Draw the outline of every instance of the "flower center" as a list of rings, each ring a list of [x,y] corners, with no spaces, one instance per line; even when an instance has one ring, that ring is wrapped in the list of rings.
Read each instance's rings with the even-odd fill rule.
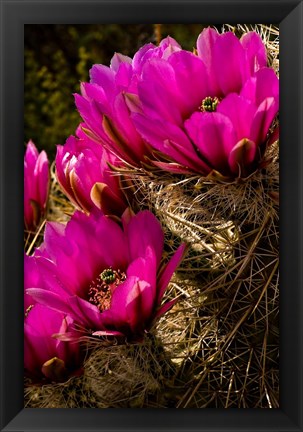
[[[217,97],[211,98],[213,97],[206,97],[202,102],[202,103],[199,108],[200,111],[205,112],[215,112],[218,104],[219,104],[219,100]]]
[[[113,293],[117,286],[121,284],[126,278],[126,274],[119,269],[114,271],[111,267],[102,271],[98,277],[89,285],[88,296],[88,301],[98,307],[99,311],[102,312],[110,307],[111,299]]]
[[[111,269],[105,269],[100,275],[101,280],[107,283],[108,284],[114,283],[116,279],[116,272],[114,271],[110,268]]]

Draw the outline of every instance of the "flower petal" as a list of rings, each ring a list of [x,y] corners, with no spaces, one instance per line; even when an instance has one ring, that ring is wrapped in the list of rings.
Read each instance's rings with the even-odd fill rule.
[[[235,130],[236,136],[236,140],[239,141],[244,138],[250,138],[251,126],[253,118],[256,112],[256,106],[248,100],[240,96],[235,93],[231,93],[225,98],[220,102],[217,108],[217,112],[222,114],[229,118],[232,123]]]
[[[220,36],[217,31],[209,27],[202,31],[199,36],[197,40],[197,49],[198,55],[201,59],[205,65],[209,76],[210,93],[211,94],[207,95],[212,97],[220,94],[220,89],[217,76],[214,72],[214,56],[213,58],[214,51],[214,47],[216,43]]]
[[[240,41],[242,45],[246,52],[246,57],[249,64],[250,74],[253,76],[255,72],[264,67],[266,67],[267,63],[267,58],[266,49],[264,44],[259,34],[253,31],[245,33],[241,38]]]
[[[151,320],[152,320],[153,302],[154,299],[151,292],[151,287],[149,283],[145,281],[137,281],[133,286],[127,297],[126,308],[126,312],[128,317],[128,321],[132,332],[136,335],[137,334],[141,334],[146,328]]]
[[[111,190],[107,184],[99,182],[94,184],[91,190],[90,196],[92,201],[95,205],[98,208],[108,215],[113,214],[113,215],[117,214],[121,214],[126,207],[125,202]]]
[[[177,250],[166,266],[165,266],[161,272],[158,277],[158,288],[157,303],[160,304],[165,291],[170,281],[173,274],[179,265],[183,258],[186,252],[187,245],[184,243],[179,246]]]
[[[139,97],[142,103],[143,109],[146,115],[147,116],[153,119],[162,119],[178,125],[182,125],[182,104],[180,100],[180,91],[176,82],[175,72],[172,66],[165,60],[154,58],[144,65],[142,79],[138,84]]]
[[[241,91],[241,95],[245,98],[255,103],[256,106],[259,106],[265,99],[269,97],[273,97],[278,104],[279,98],[279,80],[276,75],[273,69],[269,68],[263,68],[257,72],[253,78],[251,78],[246,82]]]
[[[100,87],[106,91],[107,97],[108,97],[110,101],[116,94],[115,78],[115,74],[113,70],[112,70],[108,67],[101,64],[96,64],[91,68],[90,73],[90,81],[92,84],[96,84]]]
[[[140,257],[131,262],[131,263],[128,267],[127,272],[127,276],[129,277],[133,276],[138,278],[140,280],[144,280],[148,282],[153,288],[155,291],[156,285],[157,264],[155,252],[151,247],[148,247],[145,253],[145,257]]]
[[[208,84],[208,75],[204,64],[198,56],[186,51],[182,50],[177,52],[176,52],[170,56],[168,61],[176,72],[175,77],[176,84],[180,92],[180,100],[182,100],[182,115],[184,119],[189,117],[193,111],[197,110],[203,99],[211,94],[211,90]]]
[[[105,310],[100,316],[101,322],[104,328],[109,329],[115,329],[123,332],[127,332],[129,328],[129,315],[127,312],[128,297],[130,292],[131,292],[139,279],[133,276],[126,279],[126,281],[124,282],[115,289],[112,295],[110,309]]]
[[[153,160],[152,159],[152,164],[165,171],[166,171],[178,174],[192,174],[192,170],[188,169],[187,169],[181,165],[171,162],[164,163],[166,162],[161,162]]]
[[[191,168],[191,169],[199,172],[202,169],[209,171],[209,167],[199,159],[190,141],[181,128],[171,123],[158,119],[154,120],[151,122],[149,118],[139,114],[133,114],[134,122],[138,130],[145,140],[155,148],[164,154],[172,158],[176,162],[187,168]]]
[[[79,323],[83,325],[87,328],[96,328],[100,325],[101,319],[101,315],[99,310],[96,306],[81,298],[77,296],[73,296],[68,299],[68,303],[73,315],[68,314],[73,317],[76,323]]]
[[[243,84],[249,77],[248,65],[245,56],[245,51],[237,37],[231,32],[227,32],[220,35],[217,39],[213,49],[213,69],[212,73],[216,75],[221,90],[224,95],[233,92],[239,92],[241,89]]]
[[[218,112],[202,112],[200,113],[194,113],[189,120],[185,121],[185,127],[189,135],[196,145],[203,158],[208,162],[210,166],[224,174],[229,171],[227,160],[230,152],[236,142],[236,136],[234,128],[229,118]]]
[[[229,158],[229,163],[231,170],[234,174],[238,174],[239,177],[245,177],[250,171],[251,166],[255,159],[257,150],[256,144],[254,142],[244,138],[235,145],[231,151]]]
[[[263,101],[258,108],[254,117],[251,128],[251,132],[250,137],[251,135],[253,141],[257,143],[263,143],[265,140],[272,122],[276,115],[278,111],[278,103],[273,97],[269,97],[264,100]]]
[[[131,219],[127,228],[130,256],[131,262],[137,258],[146,256],[146,253],[149,247],[155,252],[157,265],[159,265],[162,257],[164,242],[164,234],[160,223],[156,217],[150,212],[146,210],[140,212]]]
[[[37,200],[39,204],[41,209],[46,207],[46,204],[49,191],[49,173],[48,160],[47,155],[45,151],[42,151],[39,155],[35,169],[34,173],[37,179],[38,187],[38,195]]]
[[[73,317],[75,317],[72,310],[67,303],[66,300],[61,297],[57,294],[53,292],[44,289],[38,288],[29,288],[25,290],[25,293],[33,297],[34,300],[38,302],[38,303],[56,311],[68,314]]]
[[[110,68],[116,72],[117,72],[121,63],[127,63],[131,64],[132,63],[132,59],[130,57],[123,55],[119,53],[115,53],[110,62]]]

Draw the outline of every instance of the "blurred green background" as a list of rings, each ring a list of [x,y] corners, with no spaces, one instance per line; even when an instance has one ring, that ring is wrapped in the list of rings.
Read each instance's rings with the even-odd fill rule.
[[[197,36],[207,24],[137,24],[133,25],[111,24],[97,25],[25,25],[25,51],[24,128],[24,139],[26,143],[31,138],[40,150],[45,148],[52,160],[56,151],[55,144],[64,144],[68,136],[74,133],[80,119],[74,104],[73,93],[79,92],[80,81],[89,81],[89,70],[93,64],[98,63],[109,65],[110,59],[116,51],[132,57],[137,50],[144,44],[150,42],[156,43],[168,35],[172,36],[181,44],[184,49],[192,50],[196,43]]]

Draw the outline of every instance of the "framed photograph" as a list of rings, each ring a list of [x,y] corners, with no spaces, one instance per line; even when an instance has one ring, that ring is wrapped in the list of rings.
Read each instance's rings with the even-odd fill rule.
[[[301,289],[302,215],[302,63],[303,1],[160,1],[55,1],[1,0],[1,159],[1,431],[59,430],[146,431],[278,430],[287,432],[302,431],[302,300]]]

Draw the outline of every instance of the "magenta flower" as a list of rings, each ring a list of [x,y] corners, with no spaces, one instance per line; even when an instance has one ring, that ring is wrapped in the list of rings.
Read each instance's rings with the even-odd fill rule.
[[[24,323],[24,366],[26,375],[38,382],[52,381],[61,382],[66,381],[71,375],[78,375],[82,372],[81,365],[83,358],[80,349],[80,343],[61,341],[52,336],[59,333],[64,334],[68,332],[73,323],[72,318],[40,304],[36,304],[28,308]]]
[[[64,334],[69,331],[73,323],[72,318],[42,305],[36,303],[32,297],[25,293],[24,298],[24,313],[25,317],[24,324],[24,364],[26,375],[37,381],[64,381],[71,375],[81,373],[82,351],[78,343],[64,342],[54,338],[53,335],[59,334]],[[34,257],[25,255],[24,258],[24,284],[25,290],[30,287],[48,283],[48,276],[41,272]]]
[[[207,71],[207,75],[209,82],[210,91],[209,96],[221,98],[226,95],[234,92],[239,93],[245,82],[259,70],[267,66],[267,58],[266,49],[260,36],[255,32],[249,32],[242,36],[240,40],[231,32],[227,32],[222,34],[217,33],[214,29],[207,28],[202,31],[197,40],[197,48],[198,56],[203,62]]]
[[[162,267],[162,258],[164,243],[164,236],[160,223],[150,211],[143,211],[134,216],[127,209],[122,217],[122,225],[94,210],[89,216],[77,211],[66,226],[58,223],[47,223],[44,244],[35,251],[34,258],[43,280],[36,281],[36,285],[25,291],[38,302],[70,316],[81,327],[94,335],[107,335],[122,336],[131,340],[140,339],[158,317],[162,315],[174,304],[175,300],[161,304],[164,293],[175,269],[181,261],[186,245],[181,245],[168,263]],[[63,340],[80,338],[76,331],[71,331]]]
[[[149,153],[149,149],[137,131],[130,116],[130,106],[134,110],[138,104],[137,95],[137,82],[143,66],[150,58],[168,58],[171,53],[180,49],[179,45],[171,38],[165,38],[158,47],[148,44],[142,47],[135,55],[133,59],[116,53],[112,59],[109,67],[100,64],[94,65],[90,71],[90,83],[81,83],[81,95],[75,94],[75,102],[80,114],[84,121],[86,133],[93,139],[100,143],[128,163],[138,165]]]
[[[39,223],[42,216],[45,215],[46,208],[49,190],[49,183],[50,181],[49,176],[48,159],[45,151],[39,153],[34,143],[30,140],[27,145],[27,146],[24,158],[24,222],[26,229],[31,230],[35,229]]]
[[[120,187],[119,177],[114,174],[107,164],[115,165],[119,164],[117,158],[103,147],[90,139],[82,132],[80,126],[77,131],[77,137],[70,136],[64,146],[58,145],[56,159],[56,175],[61,187],[70,200],[79,208],[88,213],[96,206],[106,214],[110,214],[121,215],[127,206],[126,199]]]
[[[184,172],[197,172],[206,175],[213,171],[218,171],[224,176],[233,178],[238,176],[245,177],[256,169],[264,152],[268,132],[271,124],[278,111],[279,103],[279,86],[278,79],[273,70],[266,67],[266,51],[261,39],[255,32],[247,33],[240,41],[231,31],[220,35],[214,30],[206,29],[200,35],[197,42],[198,56],[182,50],[172,53],[167,59],[153,58],[144,65],[138,85],[138,96],[141,104],[134,109],[132,117],[137,129],[145,140],[158,151],[170,158],[170,162],[154,162],[158,166],[169,171]]]

